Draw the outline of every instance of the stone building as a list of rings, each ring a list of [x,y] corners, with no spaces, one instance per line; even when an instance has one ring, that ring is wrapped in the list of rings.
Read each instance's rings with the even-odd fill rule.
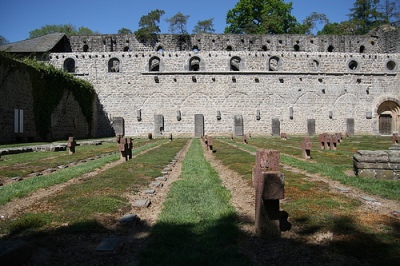
[[[193,136],[231,134],[276,135],[282,132],[290,134],[310,134],[344,132],[351,134],[390,134],[399,132],[400,82],[399,71],[400,49],[400,30],[382,27],[366,35],[362,36],[257,35],[225,35],[211,34],[189,35],[158,35],[156,40],[148,43],[137,40],[134,35],[64,36],[56,46],[64,46],[64,52],[50,52],[46,59],[49,63],[93,84],[103,109],[118,133],[134,136],[145,135],[151,132],[156,135],[168,134]],[[7,48],[12,53],[12,43]]]

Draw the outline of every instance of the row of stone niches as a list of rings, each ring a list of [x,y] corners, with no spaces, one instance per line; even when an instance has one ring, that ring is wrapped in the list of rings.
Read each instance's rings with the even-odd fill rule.
[[[205,60],[197,56],[192,56],[188,61],[184,69],[190,71],[206,71]],[[149,59],[147,69],[151,72],[157,72],[164,71],[165,69],[163,61],[157,56],[154,56]],[[244,60],[237,56],[232,56],[227,66],[227,70],[232,71],[238,71],[245,70]],[[278,56],[271,56],[267,63],[267,71],[283,71],[283,60]],[[107,66],[108,72],[113,72],[115,73],[122,72],[122,67],[121,60],[118,58],[114,57],[110,59],[109,58]],[[63,68],[65,72],[75,73],[76,69],[76,63],[74,58],[66,58],[64,61]],[[322,65],[320,60],[316,58],[312,58],[308,60],[307,65],[308,70],[315,72],[320,71]],[[381,69],[390,72],[397,72],[398,66],[396,59],[388,59]],[[351,72],[355,72],[360,71],[362,67],[360,62],[354,58],[347,61],[347,69]]]
[[[197,137],[201,137],[205,135],[205,131],[204,114],[194,114],[194,135]],[[158,115],[154,115],[154,135],[158,136],[162,135],[165,129],[164,116],[160,114],[156,114]],[[244,123],[242,115],[235,115],[233,122],[233,133],[238,136],[244,136]],[[115,117],[113,120],[113,128],[117,135],[125,135],[125,123],[123,117]],[[272,135],[280,136],[281,132],[281,126],[279,118],[274,118],[271,125],[272,127]],[[311,136],[316,135],[316,126],[315,119],[307,119],[307,134]],[[349,136],[354,134],[354,119],[349,117],[346,121],[346,132]],[[139,115],[138,118],[139,121]],[[177,119],[180,120],[180,118]]]

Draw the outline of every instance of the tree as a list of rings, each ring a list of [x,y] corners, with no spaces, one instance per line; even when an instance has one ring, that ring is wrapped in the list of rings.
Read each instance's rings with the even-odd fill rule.
[[[383,14],[384,23],[393,23],[398,24],[400,19],[400,2],[393,1],[389,0],[384,0],[383,5],[382,3],[379,7],[380,12]]]
[[[318,31],[317,35],[349,35],[354,34],[354,30],[355,26],[352,21],[344,21],[340,23],[329,23],[325,24],[325,25],[321,31]]]
[[[210,19],[201,21],[198,21],[196,25],[194,27],[193,32],[194,34],[205,33],[211,33],[215,32],[213,20],[215,19],[213,18]]]
[[[327,18],[325,14],[321,14],[314,12],[312,12],[309,16],[304,19],[303,24],[305,34],[312,34],[313,30],[316,28],[316,24],[318,23],[321,24],[325,24],[325,25],[329,23],[329,19]]]
[[[177,13],[177,14],[170,18],[165,19],[165,21],[169,23],[169,31],[170,33],[179,34],[187,34],[187,32],[186,28],[187,22],[190,16],[188,15],[184,15],[180,12]]]
[[[355,34],[366,34],[372,29],[380,25],[384,24],[384,15],[378,11],[379,4],[379,0],[356,0],[353,7],[349,10],[352,12],[348,15],[351,21],[355,26],[353,30]]]
[[[286,3],[281,0],[239,0],[239,1],[234,8],[228,11],[226,19],[227,26],[225,29],[225,33],[243,34],[275,34],[292,33],[298,31],[300,26],[295,17],[291,15],[292,3]]]
[[[158,25],[160,22],[160,17],[166,13],[162,10],[156,9],[157,10],[150,11],[148,14],[141,17],[139,22],[139,26],[140,28],[134,32],[134,33],[139,40],[144,41],[150,42],[154,42],[156,38],[156,34],[160,32],[160,29]]]
[[[94,32],[88,28],[86,27],[81,27],[77,30],[75,26],[71,24],[65,24],[63,25],[46,25],[40,28],[41,29],[36,29],[30,32],[30,37],[28,38],[34,38],[57,32],[62,33],[64,33],[70,35],[89,35],[98,34],[98,32]]]
[[[0,36],[0,46],[3,45],[5,45],[9,43],[9,42],[6,38],[1,35]]]
[[[118,34],[125,35],[132,34],[132,31],[129,29],[126,28],[122,28],[118,30]]]

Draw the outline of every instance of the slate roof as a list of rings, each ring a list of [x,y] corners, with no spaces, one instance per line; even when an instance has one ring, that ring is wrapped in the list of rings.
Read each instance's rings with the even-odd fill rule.
[[[62,40],[65,35],[64,33],[54,33],[35,38],[17,42],[12,43],[0,46],[0,51],[4,51],[14,53],[42,53],[49,52]]]

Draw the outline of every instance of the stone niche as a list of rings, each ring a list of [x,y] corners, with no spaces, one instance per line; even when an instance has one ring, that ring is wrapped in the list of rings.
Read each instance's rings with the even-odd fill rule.
[[[379,150],[375,151],[367,150],[363,150],[357,151],[357,153],[353,155],[353,165],[354,171],[357,176],[364,177],[380,179],[400,180],[400,145],[395,145],[387,150]]]

